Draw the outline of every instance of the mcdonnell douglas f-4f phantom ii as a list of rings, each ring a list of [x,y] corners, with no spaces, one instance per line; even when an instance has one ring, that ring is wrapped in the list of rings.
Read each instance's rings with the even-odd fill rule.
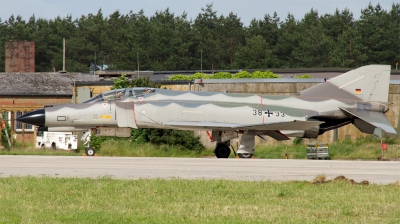
[[[183,130],[212,130],[211,139],[217,142],[215,152],[217,158],[226,158],[230,155],[229,141],[242,133],[240,144],[237,154],[243,158],[251,157],[254,153],[255,136],[267,135],[277,140],[289,140],[289,137],[315,138],[327,131],[341,127],[348,124],[353,124],[362,132],[372,134],[381,135],[383,131],[395,134],[396,132],[384,114],[388,111],[388,96],[390,73],[390,65],[368,65],[348,72],[312,87],[292,96],[278,96],[274,95],[208,92],[193,92],[146,88],[128,88],[109,91],[96,96],[83,103],[62,105],[42,109],[28,113],[16,119],[27,124],[49,127],[69,127],[77,129],[87,127],[146,128],[176,129]]]

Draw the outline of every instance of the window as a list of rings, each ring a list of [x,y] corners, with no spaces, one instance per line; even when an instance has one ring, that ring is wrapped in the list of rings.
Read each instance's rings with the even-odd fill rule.
[[[23,122],[16,121],[15,124],[15,131],[22,131],[22,127],[24,126],[21,125],[25,125],[24,128],[24,131],[29,132],[33,132],[34,130],[34,129],[33,125],[27,124],[21,123]],[[28,112],[25,111],[24,113],[20,111],[16,111],[18,112],[15,112],[15,118],[17,118],[21,116],[26,113]]]

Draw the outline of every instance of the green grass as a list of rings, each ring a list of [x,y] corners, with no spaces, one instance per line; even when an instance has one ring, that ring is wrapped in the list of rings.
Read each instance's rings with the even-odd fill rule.
[[[367,137],[365,138],[361,138],[354,141],[346,140],[329,144],[329,152],[331,159],[336,160],[377,160],[378,157],[382,155],[381,144],[379,139]],[[279,143],[271,146],[267,145],[261,145],[256,148],[255,157],[260,158],[280,159],[284,158],[285,153],[287,153],[291,159],[306,159],[306,144],[296,145],[287,145],[283,143]],[[384,139],[384,142],[388,142],[388,147],[383,156],[384,159],[400,159],[400,144],[399,140],[395,139]]]
[[[188,150],[184,150],[177,147],[165,145],[155,145],[147,143],[143,144],[134,144],[124,139],[120,140],[107,140],[96,153],[100,156],[116,156],[139,157],[214,157],[213,149],[207,149],[202,151]],[[331,159],[336,160],[376,160],[382,153],[379,139],[371,138],[361,138],[354,141],[346,140],[330,144],[329,151]],[[283,159],[286,153],[292,159],[306,159],[306,144],[297,144],[288,145],[284,143],[280,143],[273,145],[260,145],[256,146],[255,158]],[[0,150],[0,155],[54,155],[81,156],[85,149],[81,145],[77,151],[71,151],[47,149],[25,148],[17,147],[11,150]],[[396,139],[385,139],[384,141],[388,143],[388,149],[384,153],[383,159],[400,159],[400,142]],[[231,159],[235,156],[232,152]]]
[[[159,179],[121,180],[106,178],[93,179],[34,177],[8,177],[0,179],[0,223],[398,223],[400,215],[400,184],[386,185],[357,185],[344,181],[335,182],[327,184],[312,184],[308,182],[280,182],[250,181]]]
[[[214,156],[211,150],[196,151],[194,150],[182,150],[178,148],[173,146],[163,145],[156,145],[147,143],[138,145],[131,144],[129,141],[120,141],[111,140],[104,142],[99,151],[99,155],[104,156],[119,156],[142,157],[201,157]]]
[[[82,156],[82,152],[81,154],[79,150],[56,150],[49,148],[38,148],[28,147],[26,148],[16,147],[10,150],[6,149],[1,149],[0,151],[0,155],[47,155],[52,156],[50,155],[59,156]]]
[[[254,156],[258,158],[279,159],[283,159],[286,153],[287,153],[290,159],[305,159],[306,157],[306,146],[304,145],[296,145],[276,144],[278,145],[269,146],[261,145],[257,147],[256,147]]]

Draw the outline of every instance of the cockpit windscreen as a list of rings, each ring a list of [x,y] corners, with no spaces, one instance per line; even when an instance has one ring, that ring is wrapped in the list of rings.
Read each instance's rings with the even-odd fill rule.
[[[126,89],[116,89],[118,90],[113,90],[105,92],[93,97],[88,100],[83,102],[84,103],[104,102],[112,101],[113,100],[122,99],[125,95]]]

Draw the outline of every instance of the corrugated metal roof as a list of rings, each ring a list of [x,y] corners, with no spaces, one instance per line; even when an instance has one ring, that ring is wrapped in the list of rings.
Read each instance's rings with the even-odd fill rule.
[[[99,76],[87,73],[60,73],[56,72],[48,73],[39,73],[0,73],[0,95],[64,95],[72,95],[73,81],[99,81]]]

